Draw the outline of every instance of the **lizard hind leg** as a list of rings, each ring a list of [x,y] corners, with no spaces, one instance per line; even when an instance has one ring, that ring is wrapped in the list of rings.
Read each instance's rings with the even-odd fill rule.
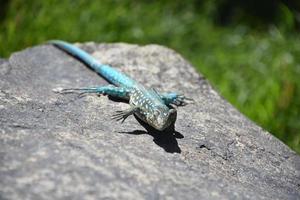
[[[130,90],[127,89],[127,88],[112,86],[114,85],[106,85],[108,86],[93,87],[75,88],[70,88],[62,89],[64,88],[59,88],[53,91],[55,92],[63,94],[70,93],[77,93],[80,95],[88,93],[94,93],[98,94],[107,95],[114,97],[125,99],[129,99]]]

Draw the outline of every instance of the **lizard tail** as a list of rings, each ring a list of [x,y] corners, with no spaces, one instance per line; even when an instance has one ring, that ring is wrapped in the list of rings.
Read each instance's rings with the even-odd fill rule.
[[[101,74],[102,74],[101,67],[102,69],[103,64],[102,64],[86,52],[79,48],[69,43],[59,40],[52,40],[47,42],[50,44],[52,44],[66,52],[77,58],[86,64],[91,68],[97,72]]]
[[[136,82],[124,74],[113,68],[108,65],[103,64],[98,61],[86,52],[83,50],[67,42],[66,42],[59,40],[52,40],[47,43],[52,44],[77,58],[83,62],[98,73],[109,82],[117,86],[123,86],[130,87],[135,86]]]

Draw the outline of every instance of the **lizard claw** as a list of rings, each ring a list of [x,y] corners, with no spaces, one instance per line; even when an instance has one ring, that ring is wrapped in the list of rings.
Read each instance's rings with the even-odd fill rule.
[[[52,91],[56,93],[62,94],[73,93],[79,93],[79,94],[83,93],[82,91],[84,90],[80,88],[65,88],[57,87],[59,88],[54,88]]]
[[[62,93],[62,92],[64,89],[60,87],[52,89],[53,92],[58,93]]]
[[[121,123],[123,123],[129,115],[128,115],[126,111],[115,111],[117,112],[113,115],[112,115],[111,119],[115,119],[117,121],[123,120],[122,121]]]
[[[195,101],[191,98],[186,97],[183,95],[178,95],[174,101],[171,103],[177,106],[184,106],[188,104],[194,103]]]

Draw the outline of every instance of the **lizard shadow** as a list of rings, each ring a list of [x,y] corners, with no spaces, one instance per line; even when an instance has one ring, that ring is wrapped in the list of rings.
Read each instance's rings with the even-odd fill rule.
[[[136,130],[129,132],[119,132],[125,134],[138,135],[147,134],[152,136],[153,138],[153,142],[157,145],[164,149],[166,152],[171,153],[181,153],[181,150],[178,144],[177,139],[181,139],[185,137],[180,133],[176,131],[175,132],[175,127],[173,123],[170,127],[163,131],[159,131],[153,128],[135,116],[136,120],[146,129],[146,131],[140,130]]]
[[[127,103],[128,105],[129,101],[124,99],[118,98],[117,97],[107,96],[109,100],[116,102],[117,102]],[[103,96],[99,94],[98,96]]]

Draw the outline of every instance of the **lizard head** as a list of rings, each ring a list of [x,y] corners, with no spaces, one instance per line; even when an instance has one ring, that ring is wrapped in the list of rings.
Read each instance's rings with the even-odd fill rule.
[[[168,127],[173,123],[175,122],[177,116],[177,112],[176,109],[173,109],[159,108],[160,107],[153,109],[153,113],[150,115],[148,117],[147,121],[151,126],[160,131],[162,131]]]

